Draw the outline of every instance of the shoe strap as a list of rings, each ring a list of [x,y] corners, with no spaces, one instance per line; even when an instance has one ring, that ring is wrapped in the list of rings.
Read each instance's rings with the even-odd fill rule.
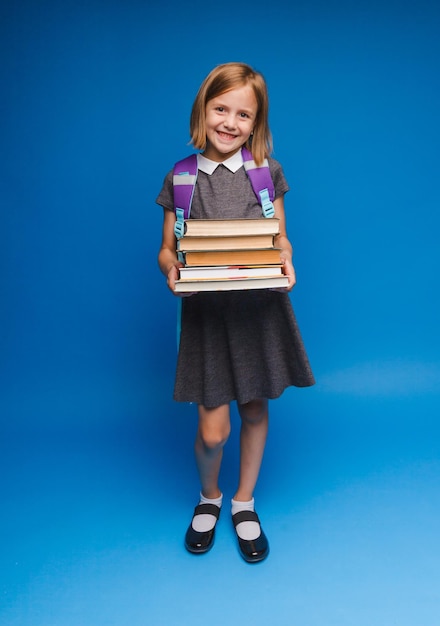
[[[209,514],[215,516],[218,521],[220,514],[220,507],[210,503],[203,503],[198,505],[197,505],[194,510],[194,516],[202,514]]]
[[[235,527],[240,523],[249,521],[254,522],[260,523],[259,517],[255,511],[245,510],[238,512],[232,516],[233,523]]]

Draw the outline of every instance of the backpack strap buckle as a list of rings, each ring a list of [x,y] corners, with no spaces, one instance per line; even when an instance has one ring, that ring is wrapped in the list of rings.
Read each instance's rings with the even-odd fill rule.
[[[269,196],[269,192],[267,187],[259,192],[263,214],[265,218],[270,218],[274,217],[275,213],[274,206]]]
[[[180,239],[184,234],[185,225],[184,224],[185,215],[184,214],[184,210],[180,208],[176,208],[175,212],[176,216],[176,221],[174,225],[174,233],[177,239]]]

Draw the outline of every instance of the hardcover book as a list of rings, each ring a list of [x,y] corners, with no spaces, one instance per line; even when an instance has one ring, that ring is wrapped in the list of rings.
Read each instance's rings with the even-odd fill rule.
[[[193,280],[177,281],[175,287],[176,293],[190,293],[204,291],[221,291],[242,290],[276,288],[284,288],[288,286],[288,277],[283,275],[268,277],[239,278],[237,279],[223,279]]]
[[[274,235],[270,234],[265,234],[261,235],[246,235],[224,236],[185,236],[177,241],[177,250],[181,251],[196,250],[215,250],[220,249],[224,250],[237,249],[242,249],[265,248],[272,247],[274,242]]]
[[[184,235],[191,236],[224,236],[245,235],[268,234],[275,235],[279,233],[279,218],[255,218],[253,219],[231,219],[233,220],[191,219],[185,220],[185,228]]]
[[[236,265],[259,265],[280,264],[280,250],[275,248],[268,248],[264,249],[238,250],[225,250],[189,251],[184,253],[184,262],[186,266]]]
[[[215,278],[223,279],[228,278],[259,277],[278,276],[282,275],[282,265],[271,265],[269,266],[204,266],[186,267],[180,268],[180,280],[195,280]]]

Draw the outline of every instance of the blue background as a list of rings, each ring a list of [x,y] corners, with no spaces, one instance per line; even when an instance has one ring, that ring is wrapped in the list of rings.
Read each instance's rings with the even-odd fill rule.
[[[1,97],[0,102],[0,272],[0,440],[1,512],[0,623],[5,626],[203,624],[207,613],[211,624],[271,623],[307,626],[436,625],[440,621],[439,458],[440,358],[438,275],[440,102],[440,11],[436,2],[370,1],[254,2],[248,5],[167,2],[3,1],[0,10]],[[201,560],[185,553],[181,541],[199,488],[191,454],[196,407],[173,404],[176,304],[156,266],[163,214],[154,202],[166,171],[189,151],[188,118],[199,83],[214,65],[233,60],[246,61],[264,73],[269,84],[275,153],[292,188],[285,202],[299,283],[291,296],[318,383],[311,390],[290,389],[271,406],[271,431],[256,499],[273,550],[267,562],[252,568],[239,560],[225,506],[214,550]],[[221,475],[226,501],[234,492],[237,469],[238,423],[236,413]]]

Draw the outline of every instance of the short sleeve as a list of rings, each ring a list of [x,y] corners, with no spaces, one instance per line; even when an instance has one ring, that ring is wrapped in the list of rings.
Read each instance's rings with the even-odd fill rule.
[[[161,191],[156,199],[156,203],[164,208],[169,210],[174,211],[174,202],[173,179],[173,169],[165,177]]]
[[[274,185],[275,191],[275,198],[282,197],[289,190],[289,186],[285,178],[283,170],[281,164],[274,159],[270,158],[268,159],[269,167]]]

